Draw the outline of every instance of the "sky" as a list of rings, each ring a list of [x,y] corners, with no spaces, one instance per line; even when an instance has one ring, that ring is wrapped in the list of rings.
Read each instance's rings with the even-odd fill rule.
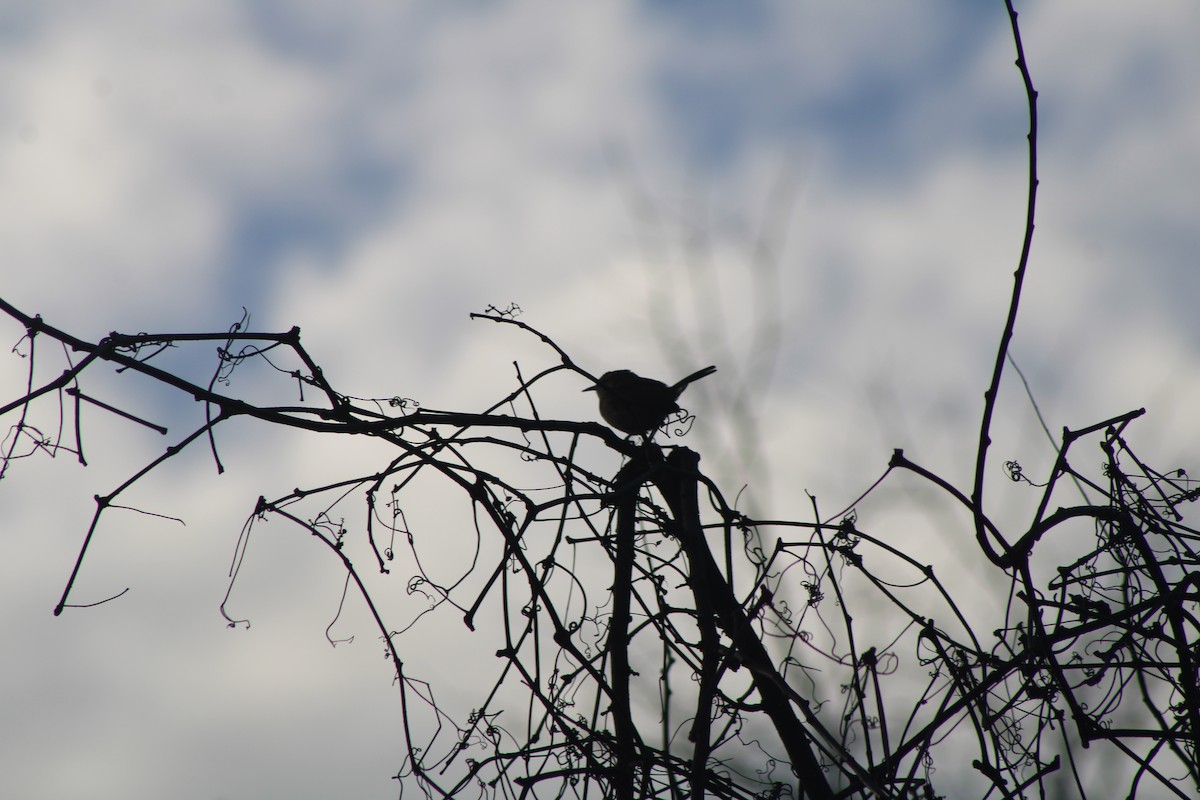
[[[0,13],[0,239],[6,251],[0,297],[84,339],[110,332],[224,330],[249,310],[254,330],[301,328],[304,344],[343,392],[361,397],[413,397],[429,408],[481,410],[514,387],[513,361],[528,375],[554,358],[535,338],[467,316],[510,303],[593,373],[624,367],[670,381],[712,362],[720,372],[688,391],[699,417],[691,442],[730,488],[748,483],[756,507],[777,517],[808,515],[810,491],[830,510],[850,504],[884,469],[893,447],[968,484],[982,405],[1020,251],[1025,212],[1028,112],[1003,3],[633,2],[558,4],[455,2],[105,2],[5,4]],[[258,495],[280,495],[365,457],[352,447],[241,426],[223,442],[224,476],[201,449],[146,486],[140,502],[164,518],[129,513],[97,541],[78,588],[82,602],[131,589],[121,600],[52,617],[98,494],[162,450],[155,434],[95,417],[86,471],[70,457],[21,461],[0,486],[0,631],[0,791],[24,798],[393,798],[401,755],[395,694],[381,646],[364,624],[355,643],[332,648],[325,639],[343,584],[324,554],[282,527],[263,529],[235,588],[253,627],[229,631],[219,613],[239,532]],[[1200,331],[1191,305],[1200,292],[1200,57],[1194,45],[1200,9],[1188,3],[1097,4],[1073,0],[1022,9],[1020,21],[1040,108],[1038,225],[1012,351],[1052,432],[1147,407],[1132,435],[1156,464],[1193,467],[1200,385]],[[993,454],[1044,471],[1054,459],[1020,384],[1010,372],[1001,392]],[[152,387],[96,377],[105,394],[185,431],[197,408]],[[596,409],[564,378],[541,397],[543,415],[591,421]],[[21,390],[25,360],[0,354],[4,403]],[[938,553],[962,569],[970,557],[954,546]],[[410,656],[436,670],[441,650]],[[0,321],[9,348],[24,331]]]

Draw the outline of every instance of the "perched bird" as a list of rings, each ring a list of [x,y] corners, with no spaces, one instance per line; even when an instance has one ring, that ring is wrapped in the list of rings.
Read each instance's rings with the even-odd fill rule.
[[[594,386],[583,391],[597,391],[600,414],[610,426],[626,433],[644,435],[660,427],[668,416],[680,410],[676,401],[689,384],[717,371],[716,366],[709,366],[690,375],[670,387],[657,380],[641,377],[628,370],[610,371],[601,376]]]

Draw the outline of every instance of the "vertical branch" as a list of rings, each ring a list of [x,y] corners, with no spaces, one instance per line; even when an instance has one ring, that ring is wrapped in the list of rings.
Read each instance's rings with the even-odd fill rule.
[[[997,352],[991,383],[985,394],[985,404],[982,416],[972,499],[977,540],[984,541],[983,489],[987,450],[990,444],[990,426],[1009,345],[1013,334],[1023,283],[1030,254],[1035,223],[1035,213],[1038,182],[1037,173],[1037,93],[1033,86],[1025,56],[1017,20],[1018,16],[1011,0],[1005,0],[1017,53],[1016,64],[1022,77],[1028,102],[1030,123],[1028,135],[1028,189],[1025,231],[1018,266],[1014,274],[1014,286],[1007,319]]]
[[[615,753],[613,773],[614,797],[618,800],[633,800],[635,741],[636,734],[633,726],[630,697],[629,630],[631,622],[631,599],[635,541],[634,521],[637,491],[623,491],[620,472],[617,482],[620,493],[617,503],[617,524],[614,561],[613,604],[607,640],[607,647],[610,665],[611,703],[615,740]]]
[[[693,744],[691,775],[691,800],[703,800],[705,795],[707,763],[712,751],[712,734],[713,704],[716,697],[722,657],[719,635],[715,623],[716,613],[703,581],[694,571],[688,577],[695,601],[701,660],[695,716],[689,737]]]

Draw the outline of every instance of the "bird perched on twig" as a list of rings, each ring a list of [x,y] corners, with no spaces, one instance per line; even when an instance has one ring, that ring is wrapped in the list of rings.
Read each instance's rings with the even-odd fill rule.
[[[594,386],[583,391],[597,391],[600,414],[609,425],[625,433],[645,435],[661,426],[668,416],[680,410],[677,400],[685,388],[691,383],[717,371],[716,366],[708,366],[688,376],[671,386],[656,380],[642,377],[628,370],[610,371],[601,376]]]

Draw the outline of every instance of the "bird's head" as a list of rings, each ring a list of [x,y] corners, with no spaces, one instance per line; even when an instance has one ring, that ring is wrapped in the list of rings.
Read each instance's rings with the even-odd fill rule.
[[[606,372],[591,386],[584,389],[583,391],[595,391],[600,392],[607,391],[612,392],[614,391],[619,392],[622,386],[629,386],[637,377],[632,371],[625,369]]]

